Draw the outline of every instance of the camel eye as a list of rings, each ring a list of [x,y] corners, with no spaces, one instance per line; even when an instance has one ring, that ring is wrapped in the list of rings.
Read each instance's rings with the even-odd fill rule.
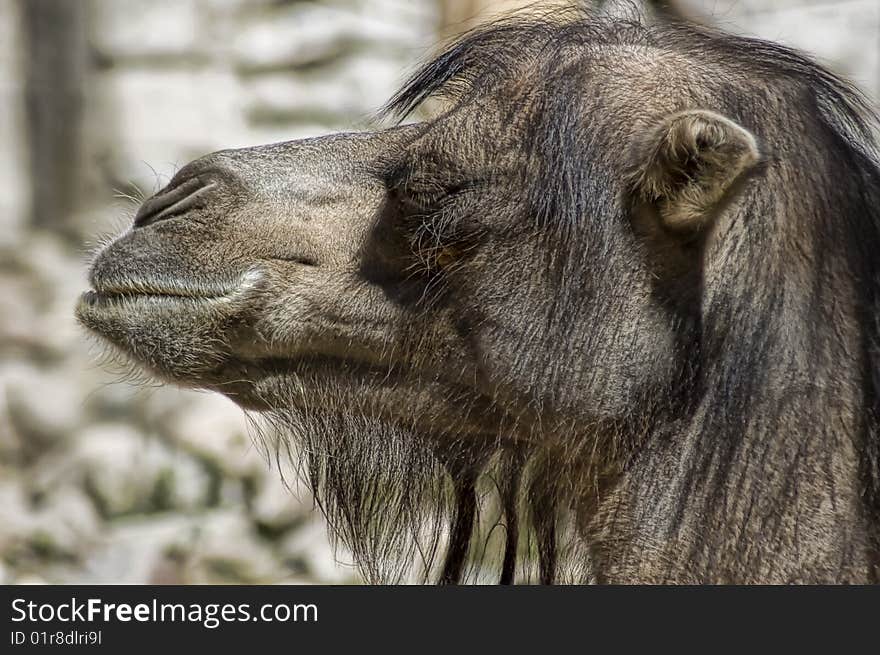
[[[409,180],[395,186],[392,191],[394,196],[403,209],[418,215],[424,215],[441,209],[448,200],[455,195],[458,187],[445,185],[432,181],[419,181]]]
[[[426,275],[433,278],[436,274],[451,270],[473,249],[472,236],[465,227],[468,211],[466,197],[479,183],[470,181],[461,181],[439,174],[433,178],[407,167],[399,167],[386,180],[389,196],[393,229],[403,240],[406,245],[406,257],[410,262],[407,268],[410,274]]]
[[[426,175],[424,171],[415,171],[407,166],[400,166],[387,175],[386,183],[391,197],[400,207],[404,212],[422,216],[442,209],[449,203],[455,200],[460,194],[474,186],[472,182],[458,180],[439,171],[434,175]]]
[[[442,204],[444,196],[441,192],[433,191],[415,190],[406,188],[396,190],[395,196],[398,203],[407,215],[415,215],[421,217],[429,214]]]

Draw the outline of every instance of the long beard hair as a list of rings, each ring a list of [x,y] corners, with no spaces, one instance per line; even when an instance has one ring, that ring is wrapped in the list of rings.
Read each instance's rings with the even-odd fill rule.
[[[558,440],[567,446],[550,448],[505,438],[477,441],[470,435],[425,435],[414,418],[411,425],[392,424],[371,407],[366,390],[358,407],[332,400],[341,396],[328,387],[320,395],[329,401],[318,407],[292,403],[254,418],[257,440],[282,470],[292,470],[312,491],[315,504],[326,517],[333,546],[347,549],[365,581],[372,584],[418,583],[585,583],[593,580],[588,547],[581,530],[593,507],[583,501],[585,488],[600,489],[607,462],[586,464],[598,452],[607,452],[607,447],[597,446],[596,437]],[[323,383],[314,378],[308,381],[312,391]],[[290,384],[290,393],[294,393],[300,382]]]

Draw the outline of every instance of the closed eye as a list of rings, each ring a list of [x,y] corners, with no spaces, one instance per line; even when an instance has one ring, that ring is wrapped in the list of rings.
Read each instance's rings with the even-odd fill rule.
[[[479,186],[479,181],[467,181],[441,185],[437,184],[423,185],[405,184],[397,186],[391,190],[393,196],[403,209],[422,215],[440,210],[464,194]]]

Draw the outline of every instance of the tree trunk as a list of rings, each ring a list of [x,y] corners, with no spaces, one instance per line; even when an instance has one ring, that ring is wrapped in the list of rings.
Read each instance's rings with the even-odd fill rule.
[[[25,119],[30,158],[29,164],[31,191],[31,221],[34,226],[65,230],[69,227],[66,220],[77,205],[83,148],[84,93],[88,60],[85,11],[87,3],[78,1],[38,0],[20,0],[25,52]]]

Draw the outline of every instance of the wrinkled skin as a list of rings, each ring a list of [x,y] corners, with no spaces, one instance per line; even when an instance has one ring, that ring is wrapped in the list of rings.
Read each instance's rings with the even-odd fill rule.
[[[556,511],[571,511],[594,580],[707,582],[872,581],[876,511],[866,503],[866,400],[874,394],[864,374],[867,342],[850,237],[820,238],[823,227],[799,232],[797,216],[834,202],[822,160],[814,165],[819,191],[800,194],[798,210],[782,198],[801,164],[776,153],[823,148],[803,134],[827,129],[798,114],[796,83],[768,94],[754,73],[740,73],[723,55],[696,60],[675,50],[619,42],[566,49],[541,66],[512,62],[510,75],[460,100],[432,121],[361,134],[348,134],[214,153],[190,163],[141,208],[133,226],[98,254],[76,314],[81,322],[151,374],[179,385],[217,390],[249,410],[295,412],[299,432],[331,432],[332,414],[385,427],[404,448],[421,449],[440,462],[458,487],[457,517],[467,516],[473,478],[494,453],[512,453],[511,494],[525,459],[535,462],[525,504],[531,504],[546,582],[553,579]],[[562,115],[554,105],[561,80],[583,94]],[[762,126],[754,119],[770,101],[782,107]],[[786,300],[776,294],[777,270],[785,272]],[[547,69],[578,65],[548,79]],[[834,334],[822,332],[828,316],[834,316]],[[818,279],[837,287],[815,291]]]

